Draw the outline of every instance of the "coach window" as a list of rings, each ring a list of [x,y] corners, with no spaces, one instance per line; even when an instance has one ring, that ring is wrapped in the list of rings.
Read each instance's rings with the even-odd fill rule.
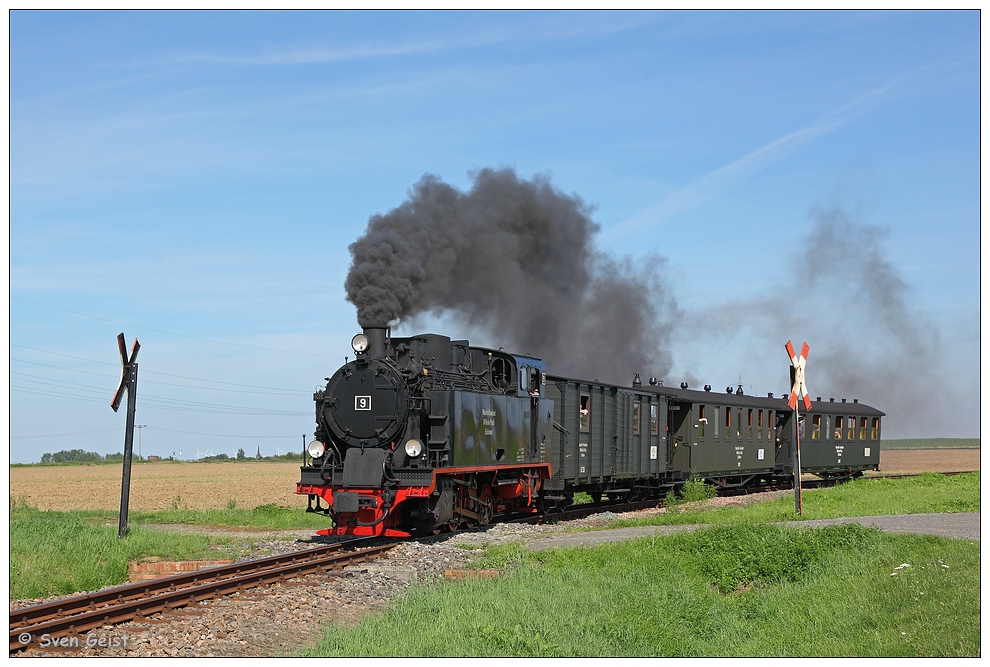
[[[727,407],[725,409],[725,413],[724,434],[726,438],[731,438],[731,409]]]
[[[879,418],[872,418],[872,427],[870,435],[870,439],[874,440],[878,439],[879,427]]]
[[[521,367],[519,374],[519,387],[522,392],[528,392],[528,384],[527,384],[529,375],[528,372],[528,367]]]
[[[720,421],[721,407],[715,407],[715,415],[714,426],[713,430],[715,439],[720,437],[721,425]]]
[[[859,439],[864,440],[867,438],[867,418],[863,416],[860,420],[860,426]]]
[[[834,435],[835,439],[840,440],[844,439],[844,418],[841,416],[835,416],[835,422]]]
[[[747,437],[751,439],[753,438],[753,409],[748,409],[748,433]]]
[[[831,436],[831,416],[825,415],[825,422],[823,439],[829,440]]]
[[[742,438],[742,408],[738,408],[736,414],[736,438]]]
[[[658,416],[658,405],[654,403],[651,403],[650,408],[650,431],[652,435],[658,435],[659,431]]]
[[[705,427],[708,422],[705,412],[705,408],[704,404],[699,406],[698,427],[698,435],[699,439],[705,438]]]
[[[799,439],[803,439],[805,436],[805,418],[801,416],[798,420],[798,435]]]
[[[847,425],[848,430],[847,433],[847,439],[854,440],[856,436],[856,418],[851,416],[848,420]]]
[[[768,440],[774,440],[775,436],[775,431],[774,424],[775,414],[773,410],[769,410],[767,420],[767,436]]]
[[[821,415],[813,415],[812,420],[812,424],[813,424],[811,437],[814,441],[820,439],[821,435]]]
[[[761,409],[757,411],[758,425],[758,439],[763,439],[764,417],[764,411]]]
[[[590,395],[586,394],[581,394],[580,399],[580,432],[590,432]]]
[[[641,406],[641,401],[633,401],[633,435],[640,435],[640,428],[641,414],[640,410]]]

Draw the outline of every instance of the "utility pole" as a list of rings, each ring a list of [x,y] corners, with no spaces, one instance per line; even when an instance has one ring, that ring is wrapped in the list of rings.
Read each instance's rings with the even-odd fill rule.
[[[130,479],[132,459],[134,422],[135,418],[138,366],[136,358],[140,345],[136,337],[129,357],[127,353],[124,334],[120,333],[117,338],[122,364],[122,374],[120,383],[111,403],[112,410],[117,413],[125,391],[128,399],[125,434],[121,497],[118,537],[122,538],[126,535],[128,528],[128,511]]]

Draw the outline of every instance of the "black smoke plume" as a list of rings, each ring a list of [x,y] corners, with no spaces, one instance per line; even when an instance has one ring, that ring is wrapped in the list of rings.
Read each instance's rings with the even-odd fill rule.
[[[779,384],[768,388],[786,394],[790,389],[784,343],[791,338],[797,349],[804,340],[811,345],[806,374],[811,398],[859,400],[887,413],[884,429],[887,437],[917,437],[920,426],[929,433],[954,433],[951,412],[946,407],[948,391],[933,388],[950,386],[951,381],[941,376],[944,361],[938,330],[930,315],[911,306],[911,289],[889,258],[883,229],[863,222],[856,214],[837,206],[816,208],[811,212],[812,226],[791,261],[780,263],[783,280],[759,294],[684,314],[682,328],[694,340],[704,337],[712,350],[745,331],[755,332],[754,357],[779,366]],[[712,383],[719,387],[735,382],[732,372]],[[726,371],[742,360],[727,359]]]
[[[635,372],[668,372],[671,362],[667,341],[678,309],[665,284],[666,259],[654,256],[640,261],[613,258],[595,250],[594,239],[600,227],[591,220],[592,209],[578,197],[561,194],[544,175],[524,181],[512,169],[484,169],[473,175],[473,186],[465,193],[428,174],[412,187],[408,200],[386,214],[372,216],[365,234],[350,246],[353,261],[345,283],[348,298],[356,307],[360,326],[380,326],[426,313],[451,316],[454,321],[490,337],[486,344],[542,357],[554,373],[627,384]]]
[[[944,385],[939,376],[943,365],[939,333],[930,315],[910,306],[911,289],[887,257],[883,229],[859,222],[850,212],[835,207],[813,211],[814,225],[798,265],[810,294],[818,297],[819,312],[809,312],[806,304],[804,315],[822,335],[823,343],[817,356],[819,378],[834,396],[869,398],[869,402],[888,413],[887,422],[893,434],[914,433],[922,414],[927,415],[929,433],[951,432],[950,414],[941,407],[945,395],[932,389]]]

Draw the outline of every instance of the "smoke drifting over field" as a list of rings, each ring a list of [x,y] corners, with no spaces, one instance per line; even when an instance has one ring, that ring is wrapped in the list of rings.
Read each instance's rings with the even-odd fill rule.
[[[918,436],[920,414],[925,414],[924,430],[929,434],[953,433],[950,413],[940,407],[949,392],[933,390],[948,383],[938,375],[944,363],[937,328],[929,315],[910,308],[910,289],[887,256],[882,229],[859,222],[856,217],[841,208],[819,208],[812,212],[812,227],[790,266],[783,262],[784,273],[790,278],[785,284],[753,298],[718,304],[685,315],[683,327],[717,347],[743,331],[752,332],[761,348],[757,356],[780,366],[779,384],[769,390],[789,391],[784,343],[791,338],[797,348],[805,339],[811,347],[807,370],[811,397],[858,399],[887,412],[888,437]],[[726,359],[729,368],[743,360]]]
[[[833,396],[860,397],[888,413],[888,424],[917,426],[916,415],[923,411],[936,419],[950,418],[946,411],[937,408],[946,392],[933,390],[941,384],[937,369],[943,368],[938,331],[929,315],[913,310],[909,305],[910,289],[886,255],[882,229],[857,223],[852,215],[838,208],[815,210],[813,228],[798,266],[804,273],[804,279],[821,311],[804,313],[813,331],[818,331],[822,341],[815,365],[821,387]],[[945,432],[945,425],[931,422],[927,425],[931,433]],[[865,345],[850,345],[851,332],[857,339],[872,341]]]
[[[372,216],[365,234],[350,246],[353,262],[345,283],[348,299],[357,307],[360,326],[379,325],[425,313],[450,316],[511,350],[530,353],[552,361],[554,372],[627,384],[635,372],[668,372],[671,365],[668,342],[677,307],[665,284],[666,260],[655,256],[636,261],[611,257],[595,250],[594,239],[600,228],[590,219],[592,209],[578,197],[565,195],[554,188],[547,177],[522,180],[510,169],[485,169],[475,174],[472,189],[464,193],[428,174],[413,187],[408,200],[386,214]]]

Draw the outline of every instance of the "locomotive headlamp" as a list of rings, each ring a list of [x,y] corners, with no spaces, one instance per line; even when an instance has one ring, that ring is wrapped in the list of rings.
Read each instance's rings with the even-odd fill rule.
[[[307,448],[309,454],[313,459],[322,457],[325,452],[326,447],[324,443],[318,440],[313,440],[315,441],[310,442]]]
[[[415,438],[408,439],[404,446],[404,450],[409,457],[415,458],[419,456],[423,449],[423,445],[421,441]]]
[[[368,338],[364,333],[359,333],[353,337],[351,342],[352,348],[356,353],[362,353],[368,348],[369,342]]]

